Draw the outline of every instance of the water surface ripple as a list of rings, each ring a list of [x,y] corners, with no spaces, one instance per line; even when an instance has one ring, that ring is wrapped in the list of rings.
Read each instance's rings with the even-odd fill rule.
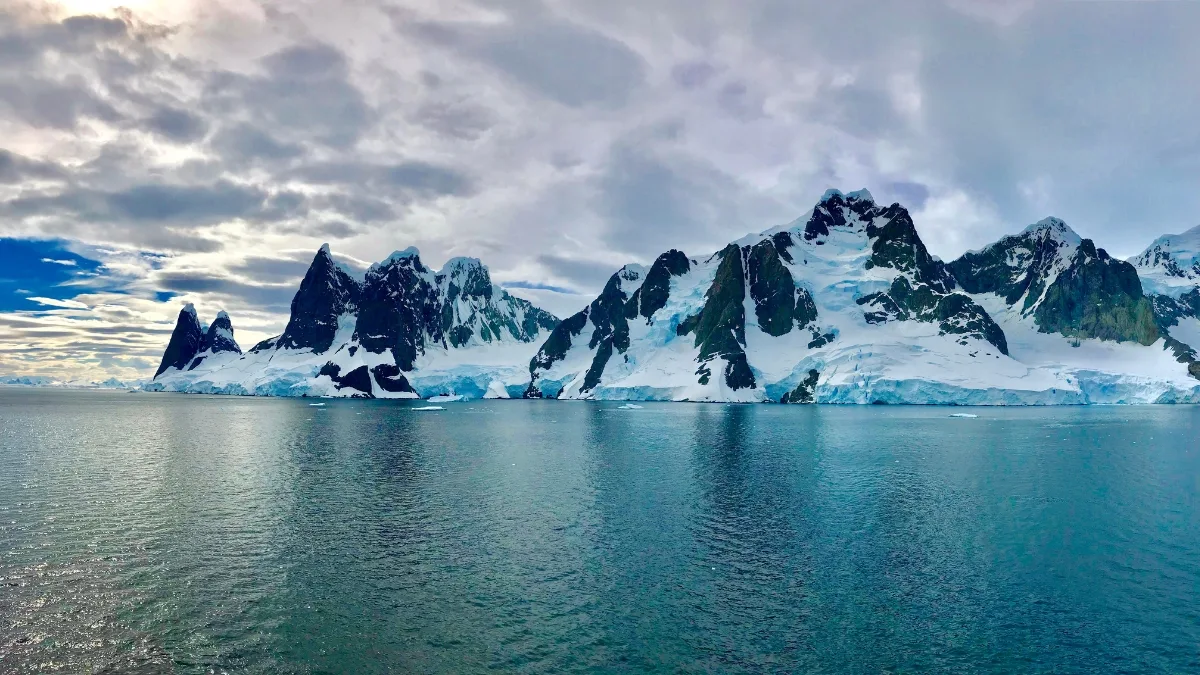
[[[261,399],[0,388],[0,673],[477,673],[1200,673],[1200,409],[1181,406],[972,410],[979,418],[950,418],[951,408],[865,408],[652,404],[620,411],[615,403],[512,401],[448,404],[443,412],[416,412],[407,403]]]

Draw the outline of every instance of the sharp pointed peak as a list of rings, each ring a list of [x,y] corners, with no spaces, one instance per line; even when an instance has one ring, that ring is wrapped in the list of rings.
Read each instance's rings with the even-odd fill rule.
[[[185,304],[181,310],[181,313],[187,313],[197,317],[197,312],[195,308],[194,304],[189,302]]]
[[[330,245],[327,243],[323,243],[319,248],[317,252],[319,254],[323,254],[327,256],[331,256]]]
[[[1035,234],[1045,232],[1072,242],[1077,244],[1081,242],[1082,238],[1064,221],[1056,217],[1050,216],[1026,227],[1019,235]]]

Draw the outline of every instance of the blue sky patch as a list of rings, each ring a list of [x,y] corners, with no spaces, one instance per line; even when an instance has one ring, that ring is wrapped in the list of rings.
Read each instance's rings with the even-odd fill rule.
[[[71,300],[82,291],[78,286],[63,285],[84,277],[92,277],[100,273],[101,262],[78,255],[66,249],[66,242],[54,240],[30,240],[7,238],[0,238],[0,311],[30,310],[47,309],[46,305],[29,299],[33,297],[65,301]]]

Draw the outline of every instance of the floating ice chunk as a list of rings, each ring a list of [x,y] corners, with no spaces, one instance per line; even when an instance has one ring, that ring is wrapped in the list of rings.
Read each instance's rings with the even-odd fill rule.
[[[310,403],[309,405],[313,407],[322,407],[326,405],[326,403],[322,402],[318,402],[320,403]]]
[[[618,406],[618,409],[629,410],[643,409],[645,407],[640,405],[629,403],[631,404],[625,404]]]
[[[440,406],[429,405],[431,406],[424,406],[414,407],[410,409],[416,411],[441,411],[446,409]]]
[[[949,416],[955,418],[972,418],[970,419],[978,418],[978,415],[974,414],[966,413],[954,413]]]
[[[462,395],[439,395],[428,398],[428,400],[433,403],[456,402],[462,402],[466,397]]]

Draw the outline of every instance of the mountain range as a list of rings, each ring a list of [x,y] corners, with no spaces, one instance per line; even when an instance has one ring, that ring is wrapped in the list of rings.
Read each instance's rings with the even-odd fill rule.
[[[205,328],[190,305],[182,310],[156,376],[144,389],[245,395],[598,399],[808,403],[1057,404],[1200,402],[1200,256],[1200,229],[1160,238],[1131,260],[1118,260],[1053,217],[947,263],[930,254],[904,206],[877,204],[867,190],[845,193],[830,189],[807,215],[785,225],[739,239],[710,255],[694,257],[676,249],[662,253],[649,267],[631,264],[616,271],[593,302],[562,321],[492,283],[486,267],[474,258],[454,258],[438,272],[424,266],[415,248],[397,252],[359,276],[335,261],[326,245],[317,252],[292,303],[285,332],[242,353],[224,312]]]

